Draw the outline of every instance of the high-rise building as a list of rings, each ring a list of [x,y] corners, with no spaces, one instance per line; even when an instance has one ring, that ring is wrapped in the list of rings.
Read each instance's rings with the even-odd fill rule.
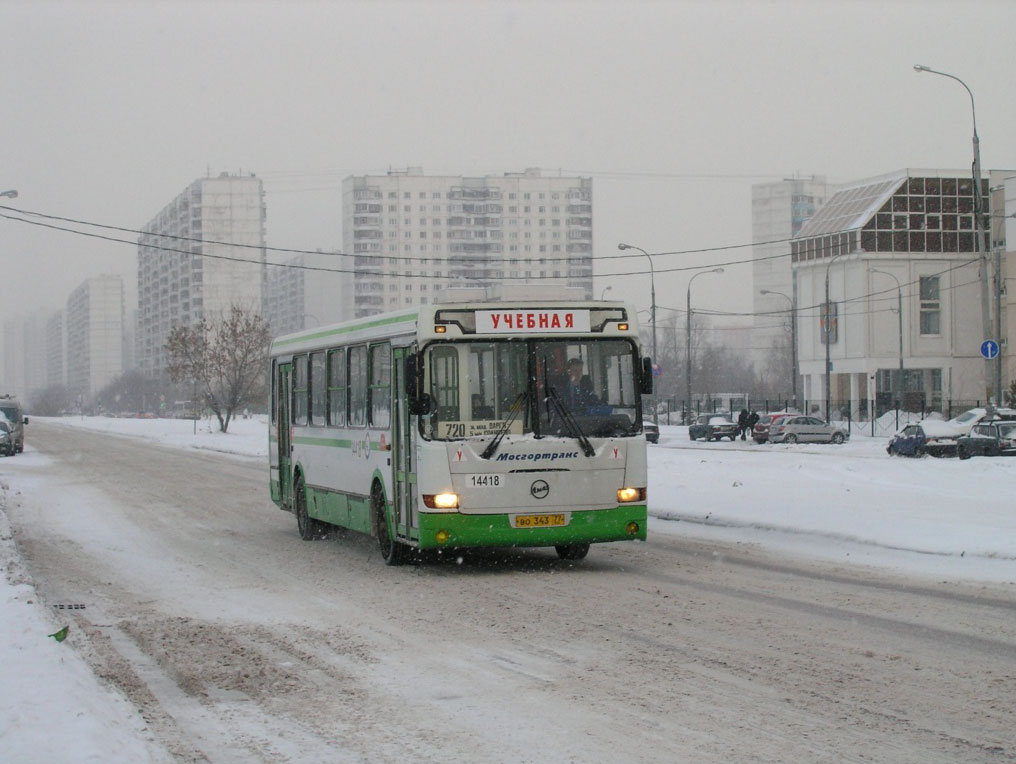
[[[217,177],[197,179],[145,226],[139,239],[138,262],[138,313],[135,344],[136,363],[148,377],[163,377],[166,366],[165,342],[173,328],[182,325],[191,325],[204,317],[212,319],[222,314],[235,304],[251,310],[262,312],[265,270],[265,210],[262,181],[253,175],[243,176],[224,173]]]
[[[555,176],[544,177],[539,169],[479,177],[425,175],[420,167],[380,175],[347,177],[343,182],[343,250],[353,255],[354,318],[438,301],[444,288],[466,286],[491,286],[502,282],[516,284],[547,284],[583,288],[588,299],[592,297],[592,246],[593,214],[591,178]]]
[[[66,370],[66,333],[65,310],[58,310],[51,315],[46,323],[46,386],[66,385],[67,381]]]
[[[301,254],[281,265],[267,265],[266,316],[273,337],[310,327],[340,322],[354,317],[352,259],[341,254],[321,252]]]
[[[68,387],[85,402],[123,372],[123,355],[124,287],[122,277],[115,275],[104,275],[86,280],[69,295],[66,308],[66,366]]]
[[[753,281],[752,300],[754,319],[753,345],[756,349],[754,360],[757,369],[765,370],[768,355],[788,342],[790,310],[794,300],[794,285],[790,257],[790,239],[797,236],[803,226],[835,191],[835,187],[820,174],[752,185],[752,277]]]
[[[4,371],[0,393],[14,394],[26,401],[35,393],[46,385],[46,350],[45,313],[40,310],[28,316],[18,317],[4,322]]]

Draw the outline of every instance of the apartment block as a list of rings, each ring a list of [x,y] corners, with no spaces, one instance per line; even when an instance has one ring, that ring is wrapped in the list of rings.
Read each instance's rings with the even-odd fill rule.
[[[46,386],[66,385],[67,381],[66,370],[66,331],[65,310],[58,310],[50,316],[46,323],[45,331],[46,339],[45,345],[46,351]]]
[[[165,342],[174,327],[194,324],[203,317],[211,319],[226,312],[234,304],[262,312],[265,274],[265,209],[262,181],[253,175],[234,175],[223,173],[217,177],[197,179],[144,227],[138,243],[138,311],[135,342],[135,354],[138,367],[149,377],[160,378],[165,375],[166,363]]]
[[[347,320],[354,317],[352,258],[336,252],[320,252],[299,255],[282,264],[267,264],[266,308],[265,313],[273,337],[308,328]]]
[[[353,318],[436,302],[447,287],[484,287],[499,284],[550,284],[583,289],[587,298],[592,299],[593,196],[591,178],[542,175],[539,169],[479,177],[425,175],[421,168],[415,167],[382,175],[350,176],[343,180],[343,252],[353,255]]]
[[[87,279],[69,295],[66,307],[66,358],[67,384],[72,391],[83,399],[89,399],[123,372],[124,285],[121,276],[106,275]]]

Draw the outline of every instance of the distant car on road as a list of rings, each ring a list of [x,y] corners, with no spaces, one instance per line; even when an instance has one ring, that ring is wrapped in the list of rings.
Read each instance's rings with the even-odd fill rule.
[[[690,439],[694,441],[700,438],[707,440],[719,440],[727,436],[732,441],[736,439],[738,430],[737,425],[728,414],[701,414],[689,428]]]
[[[643,423],[643,427],[647,441],[654,444],[658,443],[660,434],[658,426],[652,422],[644,421]]]
[[[16,448],[11,424],[4,418],[0,420],[0,453],[6,456],[13,456],[16,452]]]
[[[989,456],[1016,456],[1016,421],[994,421],[989,423],[981,423],[974,426],[969,435],[963,436],[957,439],[957,453],[960,459],[967,459],[974,455]]]
[[[784,418],[771,427],[769,434],[771,440],[774,444],[778,443],[819,442],[841,444],[847,439],[848,433],[816,417],[799,415]]]
[[[24,449],[24,425],[28,425],[29,419],[24,413],[21,404],[9,394],[0,396],[0,413],[7,419],[11,426],[11,434],[15,444],[16,452],[21,453]]]
[[[775,413],[762,416],[753,428],[752,435],[753,440],[758,443],[763,443],[769,440],[769,434],[771,426],[786,417],[794,416],[793,413],[780,412],[782,413]]]

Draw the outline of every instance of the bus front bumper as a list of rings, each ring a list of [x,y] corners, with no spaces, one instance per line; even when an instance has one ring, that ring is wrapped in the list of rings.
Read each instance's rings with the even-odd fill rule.
[[[594,543],[627,540],[646,540],[647,505],[632,504],[611,509],[571,511],[568,525],[545,527],[513,527],[510,514],[420,513],[419,518],[419,548],[424,549],[513,546],[518,547],[534,547],[581,543]],[[521,512],[517,514],[539,514]]]

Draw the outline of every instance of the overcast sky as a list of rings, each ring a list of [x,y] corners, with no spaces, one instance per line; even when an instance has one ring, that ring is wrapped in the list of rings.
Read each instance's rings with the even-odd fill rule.
[[[644,259],[610,264],[620,240],[656,253],[750,243],[750,185],[803,173],[847,181],[905,168],[970,168],[972,128],[969,97],[958,83],[912,70],[916,62],[960,76],[974,92],[984,168],[1016,168],[1016,2],[966,2],[412,2],[16,2],[0,0],[0,190],[17,188],[20,198],[0,202],[23,210],[138,229],[194,180],[208,173],[251,171],[265,180],[269,246],[338,249],[341,245],[341,179],[415,165],[430,173],[479,175],[532,168],[593,176],[596,272],[647,270]],[[70,291],[90,276],[113,271],[136,283],[136,246],[87,239],[0,218],[1,318],[63,306]],[[751,267],[739,266],[695,283],[696,308],[751,311]],[[662,274],[666,268],[747,259],[750,249],[658,257],[658,304],[683,308],[688,273]],[[596,292],[611,283],[612,295],[649,303],[647,274],[596,280]]]

